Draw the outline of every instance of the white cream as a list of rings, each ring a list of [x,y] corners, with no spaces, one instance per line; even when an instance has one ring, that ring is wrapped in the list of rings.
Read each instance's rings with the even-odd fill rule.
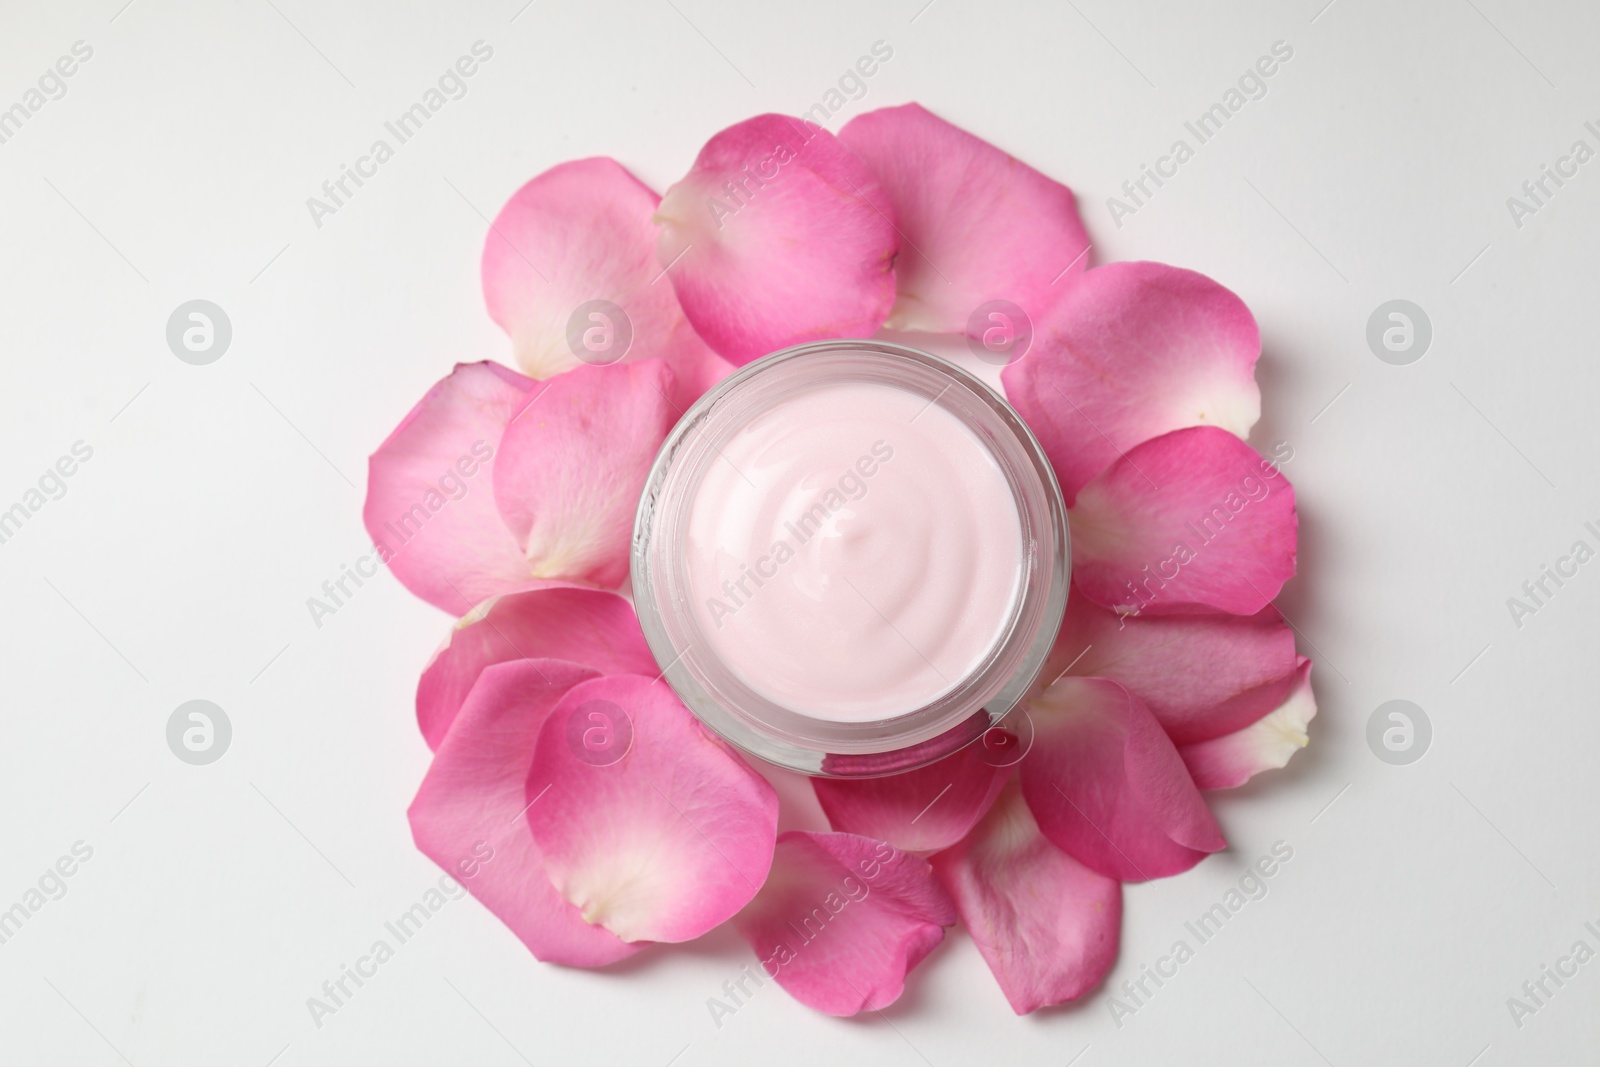
[[[926,706],[967,678],[1000,643],[1015,609],[1024,562],[1021,519],[1008,479],[987,447],[959,418],[923,395],[885,383],[844,381],[811,386],[761,413],[725,443],[689,498],[683,559],[694,615],[713,655],[751,689],[776,704],[816,719],[859,722],[888,718]]]

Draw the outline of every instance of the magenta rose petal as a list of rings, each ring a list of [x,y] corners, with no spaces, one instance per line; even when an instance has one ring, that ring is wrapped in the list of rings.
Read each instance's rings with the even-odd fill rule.
[[[1001,298],[1017,305],[1036,322],[1069,289],[1086,266],[1089,242],[1071,189],[913,103],[864,113],[843,126],[838,138],[865,160],[894,207],[902,242],[895,269],[898,293],[887,325],[895,329],[941,333],[966,333],[974,312],[987,302]]]
[[[1294,489],[1280,471],[1233,434],[1209,425],[1174,431],[1133,448],[1084,488],[1070,512],[1075,587],[1092,601],[1123,613],[1190,613],[1211,610],[1251,616],[1265,608],[1295,571],[1297,522]]]
[[[521,658],[562,660],[606,674],[655,672],[656,663],[646,644],[632,606],[617,593],[561,582],[536,582],[523,589],[488,600],[463,618],[452,630],[423,673],[418,683],[417,710],[419,726],[430,748],[437,749],[480,673],[493,664]]]
[[[1290,695],[1282,704],[1251,724],[1224,736],[1180,747],[1179,751],[1197,787],[1206,790],[1227,789],[1242,785],[1259,772],[1284,767],[1293,755],[1310,742],[1306,729],[1318,710],[1310,682],[1311,660],[1301,659],[1296,675],[1296,683]]]
[[[908,852],[929,853],[952,846],[972,829],[994,801],[1010,772],[1010,767],[998,767],[985,759],[987,751],[981,744],[970,744],[951,756],[911,771],[874,778],[814,778],[811,783],[832,829],[877,839]]]
[[[1034,744],[1021,766],[1022,792],[1041,830],[1050,841],[1099,873],[1123,881],[1142,881],[1181,873],[1227,844],[1173,744],[1145,706],[1124,687],[1110,679],[1069,677],[1058,680],[1028,705],[1035,732]]]
[[[689,173],[666,191],[657,210],[659,270],[665,270],[691,323],[712,348],[739,366],[777,349],[812,340],[870,336],[882,324],[894,300],[893,266],[897,244],[891,209],[867,166],[825,129],[785,116],[767,113],[725,129],[705,144]]]
[[[757,898],[733,922],[758,955],[763,971],[803,1004],[831,1015],[847,1016],[888,1006],[902,994],[907,974],[943,940],[944,928],[956,922],[956,909],[926,860],[856,834],[790,831],[779,838],[771,875]]]
[[[491,666],[484,671],[445,737],[408,813],[416,846],[459,881],[517,935],[540,960],[592,968],[624,958],[638,949],[604,928],[585,922],[578,910],[560,897],[544,870],[542,856],[522,812],[527,805],[526,786],[539,731],[568,689],[596,675],[585,668],[553,660],[524,660]]]
[[[772,787],[723,742],[708,733],[665,685],[645,676],[626,675],[592,679],[572,687],[542,727],[528,780],[528,795],[540,797],[526,815],[552,884],[585,920],[627,941],[681,942],[698,937],[733,916],[758,892],[772,861],[779,805]],[[589,753],[582,739],[591,720],[609,732],[606,742],[618,750]]]
[[[991,765],[981,744],[971,744],[952,755],[913,771],[879,777],[813,777],[810,782],[831,828],[883,841],[912,853],[933,853],[961,841],[988,810],[1012,769]]]
[[[528,578],[527,565],[517,543],[501,519],[494,500],[493,473],[506,424],[540,387],[538,383],[494,363],[460,364],[425,395],[371,457],[363,520],[383,559],[399,581],[418,597],[459,617],[483,599],[516,587]]]
[[[1051,461],[1069,506],[1079,491],[1122,454],[1149,439],[1189,426],[1213,425],[1245,438],[1260,415],[1260,393],[1253,374],[1262,347],[1255,317],[1235,294],[1202,274],[1153,262],[1118,262],[1088,271],[1035,327],[1031,352],[1001,372],[1006,395],[1035,432]]]
[[[1016,784],[1007,788],[973,833],[960,844],[931,858],[932,865],[953,897],[963,922],[1016,1014],[1077,999],[1097,986],[1115,961],[1119,947],[1122,906],[1121,883],[1083,865],[1043,837]]]
[[[511,337],[518,367],[541,380],[590,362],[601,363],[662,357],[680,375],[679,387],[703,389],[732,368],[710,351],[690,326],[669,285],[662,281],[654,254],[657,195],[613,159],[591,158],[559,164],[525,184],[510,198],[491,225],[482,256],[482,280],[489,314]],[[620,309],[626,320],[618,319],[612,308]]]
[[[1048,683],[1067,669],[1071,675],[1109,677],[1126,687],[1148,707],[1174,742],[1180,746],[1220,736],[1245,727],[1282,703],[1296,684],[1298,662],[1293,632],[1273,607],[1251,615],[1208,614],[1120,616],[1080,595],[1070,597],[1060,635],[1042,676]]]
[[[675,419],[682,416],[701,396],[735,369],[734,365],[711,349],[695,334],[694,343],[677,346],[660,357],[672,373],[668,396]],[[685,324],[684,331],[692,333],[692,329]],[[664,279],[660,284],[667,285]]]
[[[526,554],[524,578],[574,580],[614,589],[626,579],[633,521],[643,483],[665,435],[678,416],[668,398],[672,373],[658,360],[612,366],[585,366],[546,382],[542,392],[512,418],[506,429],[494,474],[494,494],[505,523]]]

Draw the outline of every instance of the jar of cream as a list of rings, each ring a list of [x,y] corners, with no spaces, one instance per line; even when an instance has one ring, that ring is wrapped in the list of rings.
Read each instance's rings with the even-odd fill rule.
[[[669,685],[710,730],[765,761],[813,775],[856,777],[894,773],[927,764],[979,739],[1014,708],[1037,678],[1059,629],[1069,585],[1068,532],[1062,497],[1047,459],[1021,418],[993,389],[951,363],[900,344],[839,340],[803,345],[766,356],[734,373],[700,399],[669,434],[645,484],[632,537],[633,594],[644,633]]]

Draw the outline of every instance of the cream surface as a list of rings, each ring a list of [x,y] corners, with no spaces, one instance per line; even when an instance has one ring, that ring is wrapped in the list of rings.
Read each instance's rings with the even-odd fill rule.
[[[754,419],[723,447],[689,501],[684,565],[696,617],[713,653],[757,693],[795,712],[832,721],[870,721],[913,711],[947,692],[976,668],[999,640],[1019,592],[1022,546],[1020,515],[1001,469],[985,445],[954,415],[926,398],[889,384],[842,382],[817,386],[788,398]]]

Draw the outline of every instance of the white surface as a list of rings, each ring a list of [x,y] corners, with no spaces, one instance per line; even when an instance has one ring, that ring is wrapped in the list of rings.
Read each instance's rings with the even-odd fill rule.
[[[1594,421],[1600,162],[1591,162],[1519,230],[1504,201],[1600,118],[1600,9],[1552,0],[1179,5],[935,3],[754,5],[712,0],[596,4],[554,0],[457,5],[172,0],[12,3],[0,39],[0,108],[81,38],[95,55],[0,153],[5,388],[0,391],[0,504],[9,505],[80,438],[95,455],[0,553],[6,705],[0,907],[81,839],[95,854],[0,953],[0,1042],[6,1062],[87,1065],[441,1063],[825,1063],[1566,1064],[1594,1059],[1600,962],[1591,962],[1518,1029],[1505,1001],[1600,919],[1596,696],[1600,564],[1587,567],[1518,630],[1504,602],[1600,518]],[[1185,876],[1129,889],[1116,986],[1161,955],[1277,839],[1295,858],[1137,1014],[1114,1023],[1105,991],[1074,1009],[1014,1019],[965,935],[949,938],[886,1017],[822,1019],[770,986],[718,1030],[704,1004],[750,957],[729,933],[597,975],[541,966],[476,902],[453,903],[319,1030],[304,1003],[434,882],[437,871],[412,848],[403,814],[427,762],[409,710],[414,680],[446,621],[384,575],[316,629],[304,601],[368,546],[359,519],[365,456],[453,359],[508,358],[508,344],[482,311],[476,265],[488,215],[520,182],[561,159],[612,153],[660,189],[678,176],[710,133],[761,110],[804,111],[880,38],[895,54],[834,124],[863,109],[916,99],[1076,187],[1100,260],[1147,257],[1203,270],[1241,293],[1263,324],[1265,413],[1254,443],[1290,442],[1302,516],[1302,575],[1282,602],[1315,659],[1322,710],[1294,766],[1216,804],[1234,849]],[[480,38],[495,57],[350,203],[316,229],[304,202]],[[1104,202],[1281,38],[1295,57],[1147,206],[1115,228]],[[163,740],[168,714],[196,696],[218,702],[233,719],[233,748],[209,768],[180,764]],[[1381,764],[1363,741],[1368,714],[1397,696],[1417,701],[1434,723],[1433,750],[1406,768]],[[233,321],[233,347],[210,367],[180,364],[163,340],[168,313],[196,296],[219,302]],[[1426,308],[1436,337],[1421,363],[1390,367],[1366,349],[1368,313],[1396,296]]]

